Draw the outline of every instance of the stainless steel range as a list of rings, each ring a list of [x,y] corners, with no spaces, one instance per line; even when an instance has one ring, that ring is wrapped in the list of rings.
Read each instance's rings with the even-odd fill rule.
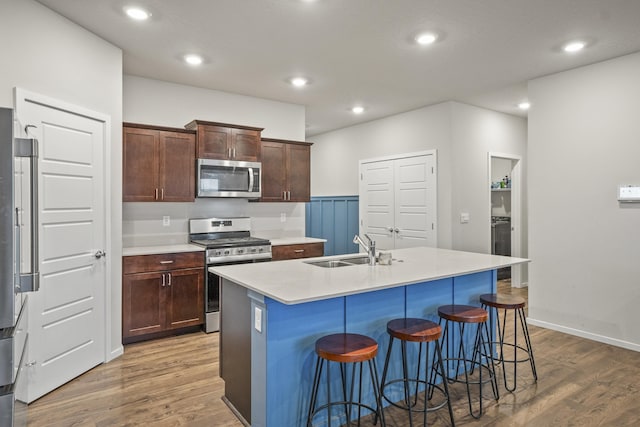
[[[220,218],[190,219],[189,224],[190,242],[206,248],[206,265],[205,304],[206,320],[205,329],[206,333],[218,331],[220,327],[220,287],[221,277],[207,271],[209,266],[215,266],[270,261],[272,257],[270,240],[250,236],[250,218],[246,217],[238,218]]]

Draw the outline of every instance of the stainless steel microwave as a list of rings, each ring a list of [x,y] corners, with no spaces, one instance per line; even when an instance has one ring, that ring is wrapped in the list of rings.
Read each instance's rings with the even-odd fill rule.
[[[197,164],[197,197],[204,197],[249,198],[257,198],[261,197],[261,163],[257,162],[249,162],[228,160],[198,159]]]

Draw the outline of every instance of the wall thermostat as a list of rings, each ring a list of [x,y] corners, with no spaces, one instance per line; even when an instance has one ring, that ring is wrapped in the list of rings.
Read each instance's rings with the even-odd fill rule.
[[[618,202],[629,202],[640,203],[640,186],[634,185],[621,185],[618,189]]]

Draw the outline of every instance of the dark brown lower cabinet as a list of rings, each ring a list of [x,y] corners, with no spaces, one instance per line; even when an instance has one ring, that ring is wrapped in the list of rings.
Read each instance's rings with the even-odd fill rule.
[[[315,243],[296,244],[288,245],[280,245],[272,247],[272,261],[316,257],[320,257],[324,255],[324,243],[320,242]]]
[[[123,327],[123,339],[125,343],[167,335],[185,328],[198,326],[204,324],[204,252],[123,257],[123,297],[122,301]]]

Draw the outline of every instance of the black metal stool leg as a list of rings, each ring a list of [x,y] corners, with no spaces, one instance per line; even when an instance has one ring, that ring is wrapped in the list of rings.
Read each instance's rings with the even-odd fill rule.
[[[323,361],[320,357],[317,357],[314,377],[314,381],[312,387],[312,393],[311,393],[309,410],[307,422],[307,427],[312,427],[312,415],[315,409],[315,407],[321,374],[322,369]]]

